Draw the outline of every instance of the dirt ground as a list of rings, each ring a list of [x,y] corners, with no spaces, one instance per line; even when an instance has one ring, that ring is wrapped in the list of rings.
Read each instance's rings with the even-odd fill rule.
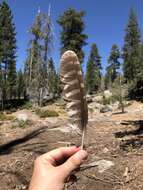
[[[110,112],[106,113],[89,113],[89,123],[87,129],[85,148],[89,154],[87,161],[84,164],[88,165],[90,163],[99,162],[100,164],[96,166],[82,169],[76,173],[73,182],[68,183],[68,190],[136,190],[143,190],[143,104],[138,102],[133,102],[130,106],[126,108],[126,113],[121,114],[119,109],[114,113]],[[57,147],[66,146],[69,144],[73,144],[80,145],[80,140],[81,138],[70,126],[66,116],[62,113],[58,118],[51,118],[41,119],[32,112],[27,110],[22,110],[13,114],[26,113],[32,122],[32,124],[25,128],[11,128],[11,121],[5,121],[0,124],[0,190],[23,190],[27,189],[31,177],[34,159],[39,155]],[[111,165],[107,166],[107,163],[112,163]]]

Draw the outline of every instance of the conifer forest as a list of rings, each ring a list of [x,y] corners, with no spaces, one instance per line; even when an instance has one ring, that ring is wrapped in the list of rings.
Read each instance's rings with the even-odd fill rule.
[[[113,41],[116,37],[116,27],[118,31],[121,24],[115,21],[116,14],[119,10],[114,11],[115,15],[111,12],[112,27],[108,22],[104,28],[106,30],[101,32],[100,26],[105,24],[103,21],[106,17],[103,10],[103,18],[100,14],[97,18],[94,11],[90,11],[91,5],[83,6],[80,0],[74,1],[71,7],[70,0],[64,0],[61,6],[57,0],[57,8],[53,1],[21,1],[23,6],[27,8],[27,13],[25,12],[25,20],[20,21],[21,14],[16,7],[19,0],[0,0],[0,190],[35,190],[28,187],[32,176],[34,160],[41,155],[59,147],[80,146],[88,152],[88,157],[79,168],[72,173],[67,179],[64,186],[64,190],[143,190],[143,32],[143,18],[141,14],[139,5],[143,3],[135,0],[131,4],[130,0],[125,1],[117,1],[117,4],[129,4],[128,8],[123,8],[128,16],[124,17],[124,13],[121,9],[118,15],[124,25],[120,28],[121,38]],[[108,3],[107,9],[113,10],[116,3],[112,0],[100,0],[96,0],[105,10]],[[25,36],[20,41],[18,36],[24,25],[26,26]],[[108,54],[105,55],[105,44],[104,39],[111,44],[109,48]],[[109,34],[107,28],[114,28],[114,34]],[[26,40],[27,46],[24,50],[20,44],[25,43]],[[91,1],[92,7],[96,6],[96,2]],[[60,12],[53,15],[59,6]],[[94,26],[89,24],[94,18]],[[96,35],[105,37],[99,40]],[[35,11],[30,13],[31,5]],[[31,14],[31,18],[27,19],[29,15],[27,14]],[[34,189],[37,190],[47,190],[45,189]],[[46,9],[41,6],[47,6]],[[47,189],[52,190],[49,186]],[[57,189],[61,190],[59,186]]]

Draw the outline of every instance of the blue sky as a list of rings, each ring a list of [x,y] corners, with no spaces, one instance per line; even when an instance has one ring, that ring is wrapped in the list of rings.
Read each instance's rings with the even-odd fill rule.
[[[143,29],[143,0],[60,0],[7,0],[12,10],[14,18],[14,22],[16,26],[17,38],[17,45],[18,49],[17,58],[17,68],[23,67],[23,64],[26,57],[26,51],[30,37],[28,33],[28,30],[32,24],[37,13],[38,7],[40,7],[41,11],[48,12],[48,6],[50,2],[52,9],[52,21],[53,19],[55,37],[54,42],[54,48],[51,54],[58,68],[59,67],[60,51],[59,53],[60,47],[60,39],[59,37],[60,29],[56,21],[59,15],[61,15],[66,9],[70,7],[74,8],[78,10],[86,10],[86,15],[84,19],[86,25],[85,32],[88,36],[88,45],[84,47],[85,54],[84,67],[85,67],[88,57],[90,49],[92,43],[96,43],[99,49],[99,52],[102,58],[102,64],[104,68],[107,64],[107,60],[112,44],[115,43],[121,48],[123,46],[124,30],[127,23],[130,8],[133,7],[136,11],[138,18],[139,23],[142,33]]]

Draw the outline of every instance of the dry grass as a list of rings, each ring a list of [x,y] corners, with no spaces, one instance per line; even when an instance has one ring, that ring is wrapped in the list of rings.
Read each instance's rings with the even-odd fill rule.
[[[37,108],[36,113],[40,118],[53,117],[58,117],[59,115],[56,111],[52,110],[46,110],[38,109]]]
[[[10,120],[14,120],[16,118],[13,116],[8,114],[2,113],[4,112],[0,112],[0,121]]]

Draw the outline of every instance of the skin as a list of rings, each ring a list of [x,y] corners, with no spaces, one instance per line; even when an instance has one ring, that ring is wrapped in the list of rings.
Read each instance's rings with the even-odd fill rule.
[[[66,180],[73,170],[77,169],[81,164],[83,160],[87,158],[87,152],[76,147],[62,147],[64,148],[59,148],[42,155],[36,159],[34,165],[34,169],[32,177],[29,188],[29,190],[62,190],[64,189],[64,185]]]

